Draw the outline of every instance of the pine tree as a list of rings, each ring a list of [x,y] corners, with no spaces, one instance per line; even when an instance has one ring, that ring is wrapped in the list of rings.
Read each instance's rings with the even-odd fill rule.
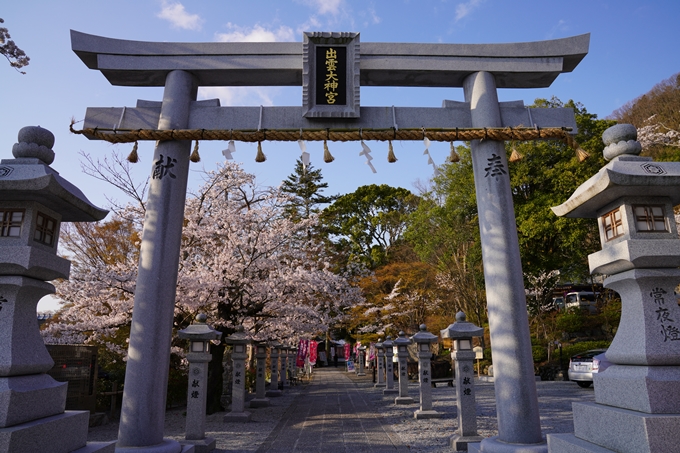
[[[288,176],[283,182],[280,190],[292,197],[290,201],[285,207],[285,215],[294,221],[298,221],[302,219],[307,219],[312,215],[320,212],[319,205],[327,204],[331,203],[337,199],[339,195],[326,196],[321,193],[328,188],[328,183],[324,182],[321,173],[321,169],[316,169],[310,164],[305,166],[301,160],[297,159],[295,168],[293,173]]]

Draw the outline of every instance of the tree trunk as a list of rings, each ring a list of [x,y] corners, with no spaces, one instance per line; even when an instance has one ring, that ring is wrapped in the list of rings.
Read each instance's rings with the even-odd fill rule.
[[[225,346],[221,344],[217,346],[213,345],[211,349],[212,360],[209,364],[208,375],[207,402],[206,411],[207,415],[217,412],[225,410],[221,403],[222,390],[223,386],[223,368],[222,363]]]

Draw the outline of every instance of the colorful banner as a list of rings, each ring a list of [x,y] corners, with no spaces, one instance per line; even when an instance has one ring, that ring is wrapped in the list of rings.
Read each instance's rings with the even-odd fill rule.
[[[318,345],[317,341],[311,340],[309,342],[309,362],[313,365],[315,365],[317,360],[317,355]]]
[[[297,355],[296,360],[296,366],[300,368],[304,367],[305,363],[305,359],[307,355],[308,349],[308,340],[302,340],[302,338],[299,342]]]
[[[351,347],[349,343],[346,343],[344,346],[344,351],[345,361],[349,361],[350,357],[350,349]]]
[[[375,343],[371,342],[370,344],[369,351],[369,355],[368,360],[372,362],[373,361],[376,359],[376,348]]]

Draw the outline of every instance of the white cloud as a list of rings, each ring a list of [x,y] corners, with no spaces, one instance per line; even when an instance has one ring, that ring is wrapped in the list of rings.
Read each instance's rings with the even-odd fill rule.
[[[460,3],[456,6],[455,17],[455,21],[458,21],[468,15],[483,3],[484,0],[470,0],[465,3]]]
[[[314,9],[317,14],[324,15],[329,14],[333,15],[337,15],[341,10],[344,5],[344,0],[303,0],[302,3]]]
[[[219,98],[221,106],[231,106],[256,105],[270,106],[274,105],[273,98],[279,92],[278,88],[272,87],[199,87],[198,99],[210,99]]]
[[[303,32],[316,31],[320,30],[323,26],[316,16],[311,16],[308,20],[297,27],[297,35],[301,37]]]
[[[295,41],[295,33],[291,28],[283,25],[276,29],[266,29],[258,24],[250,28],[238,26],[228,22],[226,25],[228,32],[224,33],[217,33],[214,38],[220,42],[270,42]]]
[[[190,14],[186,11],[184,6],[179,2],[170,2],[166,0],[163,0],[161,4],[161,10],[157,15],[157,17],[168,21],[175,27],[190,30],[200,30],[203,22],[203,19],[197,14]]]
[[[567,31],[569,28],[567,22],[564,20],[559,20],[556,25],[553,26],[548,32],[546,38],[550,39],[554,38],[556,34]]]
[[[381,23],[382,19],[377,14],[375,8],[372,6],[368,8],[368,13],[370,16],[373,24],[377,24]]]

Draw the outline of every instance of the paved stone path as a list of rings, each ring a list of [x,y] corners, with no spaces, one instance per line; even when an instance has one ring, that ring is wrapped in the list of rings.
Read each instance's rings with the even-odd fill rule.
[[[294,400],[280,421],[257,451],[258,453],[271,452],[283,453],[296,452],[321,452],[328,453],[345,452],[400,453],[410,451],[401,442],[390,425],[385,424],[380,409],[368,399],[366,390],[358,387],[348,376],[344,368],[317,368],[314,373],[313,384],[305,388]]]

